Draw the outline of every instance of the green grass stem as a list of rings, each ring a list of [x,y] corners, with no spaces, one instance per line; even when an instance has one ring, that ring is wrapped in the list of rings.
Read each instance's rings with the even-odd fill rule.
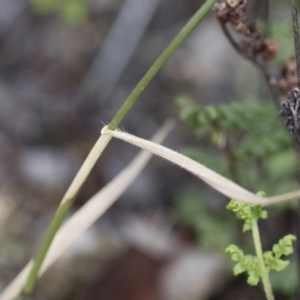
[[[115,130],[119,125],[137,99],[159,71],[165,64],[173,54],[191,33],[208,12],[212,9],[213,5],[218,1],[216,0],[207,0],[203,5],[195,14],[176,36],[171,42],[140,81],[126,100],[120,109],[112,120],[108,126],[108,130]]]

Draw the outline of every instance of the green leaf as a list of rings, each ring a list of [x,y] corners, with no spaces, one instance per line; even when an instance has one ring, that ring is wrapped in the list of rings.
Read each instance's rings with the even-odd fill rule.
[[[253,205],[250,205],[238,202],[232,199],[226,207],[229,210],[233,211],[236,215],[238,219],[244,220],[243,231],[244,232],[245,232],[251,229],[253,220],[264,219],[266,219],[268,215],[266,210],[264,210],[262,206],[258,205],[257,206]]]
[[[242,231],[245,232],[249,230],[251,230],[252,226],[252,223],[250,222],[245,222],[243,226],[243,227]]]
[[[275,264],[274,268],[272,268],[278,272],[283,270],[288,266],[290,262],[289,261],[285,261],[278,259]]]
[[[238,248],[237,246],[232,244],[233,245],[228,246],[225,251],[228,254],[230,254],[232,260],[235,261],[240,261],[244,256],[244,255],[243,251]]]
[[[292,244],[295,240],[296,242],[296,236],[295,236],[291,234],[287,235],[279,240],[278,244],[275,244],[272,249],[272,250],[274,253],[278,258],[282,255],[289,255],[293,253],[293,248]]]
[[[239,262],[234,266],[233,270],[233,274],[236,276],[244,272],[248,272],[248,278],[247,282],[251,285],[255,285],[259,282],[260,276],[260,269],[258,260],[256,256],[250,255],[244,255],[243,251],[238,248],[238,247],[234,245],[230,245],[226,250],[226,253],[230,254],[232,260]]]
[[[260,276],[254,272],[248,272],[248,276],[249,274],[247,281],[247,283],[251,286],[257,286],[260,280]]]
[[[289,261],[284,261],[278,258],[276,254],[276,257],[273,252],[269,251],[268,251],[264,253],[264,260],[267,267],[268,268],[274,270],[278,272],[283,270],[289,265]]]
[[[288,255],[292,253],[293,253],[293,248],[292,244],[296,239],[297,238],[293,235],[290,234],[280,239],[278,243],[273,245],[272,250],[272,252],[268,251],[264,253],[264,258],[266,266],[270,269],[274,270],[278,272],[283,270],[289,265],[289,261],[280,259],[282,255]]]
[[[246,271],[246,269],[241,265],[243,264],[239,263],[235,265],[233,269],[233,273],[235,277],[236,276]]]

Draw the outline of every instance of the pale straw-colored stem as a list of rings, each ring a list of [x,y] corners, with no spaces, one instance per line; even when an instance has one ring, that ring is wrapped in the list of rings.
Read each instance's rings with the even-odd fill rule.
[[[103,215],[106,211],[130,185],[135,179],[150,159],[152,155],[151,152],[143,151],[136,156],[136,157],[120,174],[95,195],[75,214],[62,226],[55,237],[38,275],[41,276],[70,246],[73,242],[99,218]],[[31,260],[21,272],[2,293],[0,297],[0,300],[10,300],[21,291],[26,279],[33,264]],[[152,140],[160,144],[165,138],[173,127],[173,123],[169,121],[154,135]]]
[[[111,136],[122,140],[153,153],[179,166],[200,178],[201,179],[212,187],[231,199],[250,204],[260,205],[266,205],[293,199],[300,196],[300,190],[298,190],[282,195],[271,197],[261,197],[254,194],[230,180],[222,176],[214,171],[195,161],[175,151],[147,140],[142,139],[127,133],[119,131],[110,131],[106,126],[102,130],[102,134]]]

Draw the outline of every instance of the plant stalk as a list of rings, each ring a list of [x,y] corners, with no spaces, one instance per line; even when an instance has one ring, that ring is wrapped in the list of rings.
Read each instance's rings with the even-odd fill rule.
[[[189,21],[171,42],[140,81],[124,103],[118,112],[108,126],[108,130],[115,130],[126,115],[129,110],[135,102],[140,95],[152,80],[154,77],[169,59],[177,49],[191,33],[208,12],[212,9],[213,5],[219,0],[207,0],[203,5]]]
[[[34,260],[34,264],[28,277],[23,289],[13,300],[20,300],[24,297],[29,295],[33,292],[38,276],[41,267],[53,240],[56,233],[61,225],[74,201],[79,191],[96,162],[109,142],[109,139],[103,143],[103,147],[101,149],[97,149],[97,143],[93,148],[88,157],[76,176],[66,193],[46,233],[36,256]],[[154,77],[169,59],[172,55],[191,33],[208,12],[210,11],[217,0],[207,0],[171,42],[140,81],[112,120],[108,126],[110,130],[115,130],[126,115],[139,96],[152,80]]]
[[[261,242],[260,235],[258,227],[257,219],[253,219],[252,224],[252,231],[255,248],[256,254],[258,258],[261,271],[261,276],[267,300],[274,300],[274,298],[270,281],[269,276],[269,274],[264,262],[262,247]]]

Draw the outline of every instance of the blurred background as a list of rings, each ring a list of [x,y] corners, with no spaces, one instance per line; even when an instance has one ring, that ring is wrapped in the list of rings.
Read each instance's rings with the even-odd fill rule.
[[[52,218],[62,196],[98,137],[103,126],[109,122],[134,87],[170,41],[202,4],[202,0],[0,0],[0,290],[4,289],[35,253],[43,235]],[[250,235],[241,233],[242,224],[225,208],[228,200],[184,171],[157,158],[154,158],[128,190],[91,229],[86,232],[40,280],[33,299],[62,300],[73,299],[136,300],[265,299],[261,287],[248,287],[244,276],[232,277],[232,264],[224,249],[234,242],[253,254]],[[214,13],[210,13],[159,73],[121,124],[128,132],[149,139],[167,118],[176,119],[176,127],[164,144],[197,160],[255,192],[262,190],[271,195],[292,190],[298,186],[299,171],[296,147],[282,123],[271,101],[263,74],[250,63],[239,56],[226,40]],[[281,49],[276,60],[269,67],[275,77],[280,71],[280,67],[293,53],[293,45],[289,1],[253,1],[249,4],[249,18],[260,23],[279,44]],[[90,175],[72,209],[72,214],[124,168],[136,154],[138,150],[120,141],[112,141]],[[270,208],[268,220],[261,223],[264,249],[268,249],[284,235],[293,232],[297,221],[297,201]],[[277,299],[293,299],[297,286],[296,256],[285,272],[271,278]],[[271,8],[268,14],[263,2],[268,2]],[[277,94],[278,103],[285,96]]]

